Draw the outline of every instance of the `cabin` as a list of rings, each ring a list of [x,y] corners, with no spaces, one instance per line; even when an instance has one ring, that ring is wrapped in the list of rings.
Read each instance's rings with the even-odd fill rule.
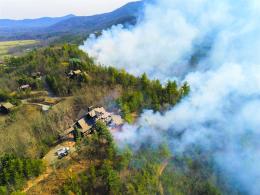
[[[74,78],[79,76],[82,75],[82,71],[80,70],[71,70],[68,74],[69,79],[70,78]]]
[[[42,75],[42,73],[40,72],[34,72],[31,74],[32,78],[37,79],[41,79]]]
[[[92,133],[94,125],[99,121],[103,122],[108,126],[113,129],[123,124],[123,121],[120,115],[115,115],[106,111],[105,108],[101,107],[93,108],[94,107],[89,107],[87,112],[83,110],[80,111],[78,116],[78,120],[69,128],[63,132],[60,136],[61,139],[65,139],[69,138],[74,137],[74,140],[78,135],[79,132],[81,137],[82,137],[86,136]]]
[[[87,118],[86,116],[82,118],[75,123],[74,128],[79,131],[82,137],[91,133],[92,131],[92,127],[93,127],[95,123],[92,119],[91,121],[91,118]]]
[[[99,108],[95,108],[91,110],[90,111],[88,114],[89,117],[95,120],[96,123],[98,120],[102,120],[104,123],[108,124],[110,122],[111,118],[111,114],[106,111],[103,107],[97,107]]]
[[[72,72],[74,73],[72,74],[76,75],[80,75],[81,74],[81,70],[76,70]]]
[[[78,137],[83,137],[88,135],[91,134],[92,130],[93,127],[95,123],[91,120],[87,118],[86,119],[86,116],[78,120],[70,127],[62,133],[59,135],[60,139],[65,140],[63,139],[69,140],[67,139],[74,140]]]
[[[4,103],[0,105],[0,113],[5,114],[6,114],[10,113],[15,106],[12,104],[8,102],[6,103]]]

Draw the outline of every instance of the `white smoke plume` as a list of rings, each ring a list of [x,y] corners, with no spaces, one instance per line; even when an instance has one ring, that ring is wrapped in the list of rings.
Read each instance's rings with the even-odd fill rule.
[[[170,144],[174,153],[181,153],[193,144],[203,146],[205,150],[211,151],[217,165],[239,185],[247,194],[259,194],[260,186],[260,143],[260,57],[258,53],[260,49],[260,2],[256,0],[157,0],[152,3],[148,3],[144,11],[144,16],[133,29],[124,29],[120,26],[116,26],[109,30],[104,32],[100,38],[91,37],[82,48],[102,64],[113,65],[120,68],[124,68],[131,73],[138,75],[145,72],[152,78],[157,78],[162,81],[176,79],[188,81],[191,87],[191,94],[175,107],[163,114],[145,111],[134,126],[126,125],[123,131],[114,135],[116,140],[122,144],[130,144],[137,147],[148,140],[156,142],[167,140]],[[211,47],[210,51],[196,66],[190,66],[189,61],[196,48],[203,45],[210,38]],[[176,133],[182,135],[177,139],[168,135]]]

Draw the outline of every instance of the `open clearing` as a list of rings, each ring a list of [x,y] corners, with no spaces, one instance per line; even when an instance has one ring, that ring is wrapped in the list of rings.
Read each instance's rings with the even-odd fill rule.
[[[78,160],[76,151],[75,142],[71,142],[67,141],[69,142],[64,142],[52,148],[46,155],[43,159],[46,166],[45,172],[38,177],[32,179],[27,182],[27,186],[23,190],[26,194],[31,195],[41,195],[58,194],[60,188],[68,178],[70,178],[74,175],[86,170],[89,165],[90,164],[88,160]],[[69,147],[70,151],[69,155],[59,160],[55,154],[55,152],[62,147]]]
[[[33,46],[39,43],[39,41],[35,40],[19,40],[17,41],[6,41],[0,42],[0,59],[5,57],[9,55],[11,50],[15,49],[20,52],[22,51],[20,50],[27,49],[31,46]]]
[[[38,187],[36,186],[40,185],[39,186],[43,185],[41,183],[48,181],[51,176],[56,176],[57,173],[60,173],[65,172],[61,175],[63,175],[63,179],[61,180],[65,181],[67,177],[64,177],[64,173],[68,170],[55,170],[54,168],[58,161],[62,162],[66,161],[71,160],[71,157],[76,150],[75,146],[75,142],[66,142],[59,144],[51,149],[46,155],[43,159],[44,162],[46,166],[46,168],[45,172],[38,177],[30,180],[27,183],[26,189],[25,187],[23,191],[24,192],[28,193],[29,190],[33,189],[33,192],[32,192],[28,194],[50,194],[50,192],[44,193],[44,190],[40,192],[38,190],[37,192]],[[64,147],[69,147],[70,149],[69,155],[60,160],[59,160],[57,155],[55,154],[58,149]],[[79,171],[80,170],[84,169],[84,165],[83,167],[80,167]],[[75,167],[75,162],[74,164],[69,168],[74,167]],[[76,166],[78,166],[78,163],[76,163]],[[55,186],[52,186],[52,188],[55,188]],[[67,175],[65,174],[65,176],[69,176]],[[48,185],[49,187],[51,186],[49,185]]]

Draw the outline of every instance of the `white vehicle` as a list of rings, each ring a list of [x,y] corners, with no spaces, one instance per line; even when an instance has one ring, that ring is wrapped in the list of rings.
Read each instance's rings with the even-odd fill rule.
[[[69,153],[69,148],[68,147],[64,147],[59,149],[56,151],[56,154],[58,157],[60,159],[68,155]]]

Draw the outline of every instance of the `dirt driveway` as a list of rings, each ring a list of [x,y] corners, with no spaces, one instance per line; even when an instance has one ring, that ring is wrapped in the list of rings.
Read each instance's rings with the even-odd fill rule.
[[[41,181],[45,180],[53,171],[52,165],[59,161],[57,154],[56,156],[56,151],[61,148],[65,147],[69,147],[70,151],[68,156],[74,152],[76,151],[75,144],[75,142],[69,141],[65,142],[64,142],[54,147],[47,153],[43,159],[46,165],[46,169],[45,172],[38,177],[28,181],[27,183],[27,187],[22,191],[25,192],[26,192],[34,186],[38,185]],[[67,158],[66,156],[65,158]]]
[[[64,142],[54,147],[47,153],[43,159],[43,161],[47,164],[45,165],[49,166],[56,163],[59,160],[57,155],[56,154],[57,150],[64,147],[69,147],[70,151],[69,150],[69,155],[74,152],[76,151],[75,144],[75,142]]]

